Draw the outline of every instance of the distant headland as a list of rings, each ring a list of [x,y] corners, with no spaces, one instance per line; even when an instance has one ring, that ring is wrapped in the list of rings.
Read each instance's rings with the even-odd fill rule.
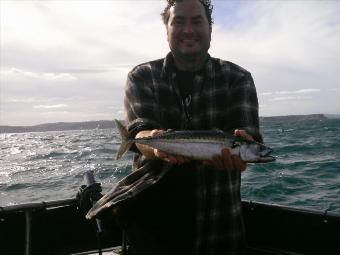
[[[36,132],[56,131],[77,130],[102,129],[116,128],[114,121],[108,120],[102,120],[98,121],[73,122],[62,122],[42,124],[30,126],[0,126],[0,133],[13,133]],[[294,115],[282,116],[264,117],[260,117],[260,121],[280,120],[285,121],[290,121],[313,120],[320,120],[332,118],[340,118],[340,114],[312,114],[308,115]]]
[[[78,130],[99,129],[103,129],[114,128],[115,126],[114,121],[106,120],[102,120],[98,121],[75,122],[65,122],[49,123],[30,126],[0,126],[0,133],[13,133],[34,132],[58,131],[74,130]]]

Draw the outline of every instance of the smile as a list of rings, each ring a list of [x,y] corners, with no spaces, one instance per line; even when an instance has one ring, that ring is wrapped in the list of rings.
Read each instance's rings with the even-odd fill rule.
[[[195,43],[200,41],[197,39],[183,39],[181,40],[180,41],[180,42],[190,44]]]

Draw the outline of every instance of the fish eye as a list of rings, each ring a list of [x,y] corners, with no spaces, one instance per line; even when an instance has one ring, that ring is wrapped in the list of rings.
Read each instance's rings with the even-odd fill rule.
[[[232,141],[231,148],[235,148],[241,145],[240,142],[236,141]]]

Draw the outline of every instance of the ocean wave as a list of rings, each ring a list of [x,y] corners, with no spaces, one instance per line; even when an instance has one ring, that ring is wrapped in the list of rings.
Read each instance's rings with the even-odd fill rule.
[[[1,206],[15,203],[35,201],[46,201],[74,197],[79,188],[84,182],[84,173],[88,170],[95,170],[96,179],[102,183],[104,190],[109,189],[131,172],[131,162],[133,154],[129,153],[122,159],[118,161],[115,160],[116,153],[121,141],[116,132],[112,130],[94,130],[51,132],[0,135],[1,148],[0,153],[1,164],[0,169],[0,192],[2,197]],[[334,211],[340,211],[340,203],[338,198],[340,194],[340,137],[338,133],[340,126],[340,122],[328,121],[314,123],[313,121],[295,122],[276,121],[261,123],[265,142],[274,149],[274,154],[278,159],[274,162],[263,164],[248,164],[248,168],[242,175],[242,195],[243,199],[318,209],[329,208]]]
[[[39,160],[50,159],[65,158],[75,154],[78,153],[77,151],[73,150],[63,150],[59,151],[52,151],[44,152],[37,154],[32,154],[25,156],[30,160]]]

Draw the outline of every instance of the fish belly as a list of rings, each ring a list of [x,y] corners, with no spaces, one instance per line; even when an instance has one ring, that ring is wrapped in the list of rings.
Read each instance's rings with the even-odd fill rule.
[[[183,142],[179,141],[153,141],[146,145],[155,148],[170,154],[176,155],[180,155],[186,157],[199,160],[210,160],[215,155],[221,155],[221,149],[226,148],[226,144],[221,143],[195,142],[186,142],[188,141]]]

